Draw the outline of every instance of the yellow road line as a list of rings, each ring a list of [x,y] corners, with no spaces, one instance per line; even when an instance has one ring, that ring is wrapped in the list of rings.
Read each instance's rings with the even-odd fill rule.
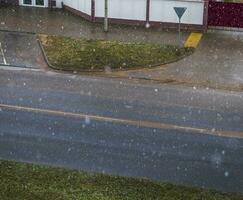
[[[198,45],[202,37],[202,33],[191,33],[186,41],[184,45],[184,47],[191,47],[196,48]]]
[[[55,110],[26,107],[21,106],[4,104],[0,104],[0,108],[8,110],[22,111],[27,112],[38,113],[47,114],[65,117],[70,117],[84,119],[89,118],[90,120],[107,122],[126,125],[130,125],[140,127],[148,128],[173,130],[190,132],[202,134],[207,134],[217,136],[227,137],[234,138],[243,138],[243,132],[231,131],[212,130],[208,129],[189,127],[175,125],[149,121],[137,120],[124,119],[109,117],[100,116],[96,115],[91,115],[79,113],[67,112]]]

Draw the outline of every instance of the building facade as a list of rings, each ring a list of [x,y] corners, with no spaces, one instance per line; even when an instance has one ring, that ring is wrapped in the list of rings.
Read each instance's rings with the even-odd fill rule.
[[[110,23],[143,25],[148,27],[153,26],[160,26],[168,28],[178,28],[178,18],[174,10],[174,7],[185,7],[186,11],[181,20],[182,24],[182,28],[187,29],[206,30],[207,26],[208,2],[201,0],[108,0],[108,14]],[[50,7],[61,8],[63,7],[73,13],[79,15],[88,20],[92,22],[98,22],[103,20],[104,14],[104,0],[0,0],[4,2],[22,6],[45,7]]]

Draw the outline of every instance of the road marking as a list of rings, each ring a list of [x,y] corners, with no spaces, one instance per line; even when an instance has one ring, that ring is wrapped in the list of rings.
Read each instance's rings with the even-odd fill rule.
[[[29,107],[20,106],[16,105],[0,104],[0,108],[8,110],[22,111],[27,112],[46,114],[54,115],[58,116],[67,117],[71,117],[76,118],[85,119],[89,118],[90,120],[107,122],[126,125],[130,125],[140,127],[146,128],[163,129],[173,130],[197,133],[200,134],[206,134],[215,136],[219,136],[233,138],[243,138],[243,132],[232,131],[214,130],[216,129],[209,130],[211,129],[198,128],[182,126],[175,125],[171,124],[167,124],[158,122],[147,121],[137,120],[124,119],[108,117],[95,115],[90,115],[81,113],[77,113],[60,111],[56,110],[44,109]]]
[[[1,42],[0,43],[0,51],[2,55],[4,64],[7,65],[7,63],[4,53]]]
[[[22,67],[14,66],[6,64],[7,65],[1,65],[0,63],[0,70],[13,71],[27,71],[40,72],[44,72],[44,71],[40,69],[30,68]]]
[[[191,47],[196,48],[198,45],[202,37],[202,33],[191,33],[186,41],[184,45],[184,47]]]

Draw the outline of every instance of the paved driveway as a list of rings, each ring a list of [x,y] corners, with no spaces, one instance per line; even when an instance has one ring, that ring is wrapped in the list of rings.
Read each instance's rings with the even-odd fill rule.
[[[166,81],[170,81],[178,83],[183,83],[210,87],[222,89],[228,89],[243,90],[243,34],[235,32],[217,32],[215,33],[208,33],[204,35],[202,40],[198,48],[194,54],[176,63],[171,64],[167,66],[163,66],[156,69],[146,70],[140,70],[124,72],[123,75],[126,76],[136,78],[150,79],[157,80],[162,82]]]
[[[33,34],[27,34],[11,32],[0,32],[0,64],[9,65],[13,65],[19,67],[38,68],[42,68],[46,66],[46,64],[40,48],[36,39],[36,36]]]

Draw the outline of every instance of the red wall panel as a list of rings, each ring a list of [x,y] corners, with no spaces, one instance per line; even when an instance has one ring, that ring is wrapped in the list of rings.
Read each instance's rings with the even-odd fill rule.
[[[243,28],[243,4],[239,3],[228,3],[211,1],[209,2],[208,19],[208,25],[211,26],[219,26],[230,27]]]

